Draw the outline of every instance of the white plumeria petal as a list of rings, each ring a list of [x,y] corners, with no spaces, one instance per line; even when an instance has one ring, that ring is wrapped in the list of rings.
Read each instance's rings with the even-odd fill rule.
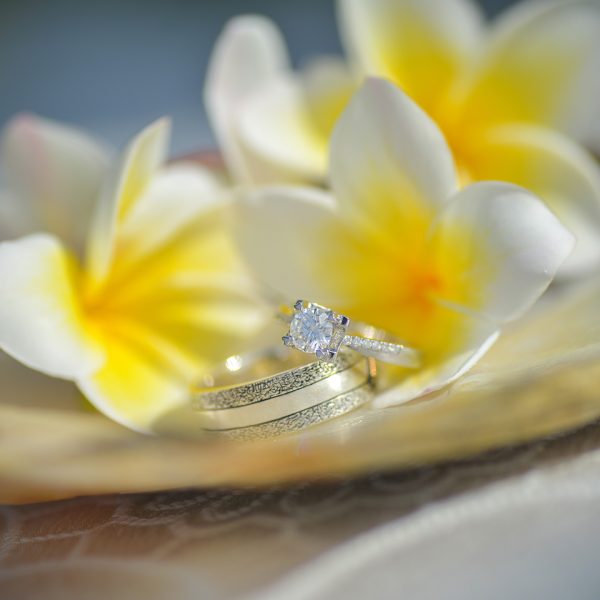
[[[384,76],[394,81],[423,108],[433,114],[447,100],[446,93],[460,72],[477,51],[483,29],[482,13],[474,2],[466,0],[338,0],[338,11],[342,37],[349,54],[368,74]]]
[[[74,261],[56,238],[45,234],[34,234],[13,242],[0,243],[0,347],[9,354],[28,366],[52,376],[72,379],[91,372],[101,364],[103,358],[85,325],[78,295],[78,286]]]
[[[327,234],[331,227],[337,226],[337,215],[333,198],[327,192],[314,188],[281,186],[247,191],[238,207],[236,235],[241,254],[248,263],[260,283],[273,292],[283,295],[286,301],[301,298],[336,304],[335,299],[326,294],[322,279],[316,271],[319,262],[328,252]]]
[[[154,354],[138,340],[127,339],[123,341],[116,339],[108,346],[106,363],[101,369],[78,379],[78,386],[87,399],[104,414],[113,420],[131,429],[145,433],[151,433],[151,424],[188,400],[190,383],[162,362],[166,359],[159,353]]]
[[[355,95],[336,126],[332,139],[330,153],[330,168],[331,186],[342,211],[362,226],[367,225],[383,230],[387,229],[391,237],[397,238],[398,232],[429,211],[434,211],[443,205],[457,188],[457,178],[451,152],[439,128],[414,102],[392,83],[382,79],[369,78]]]
[[[304,91],[308,110],[313,124],[327,143],[339,118],[343,112],[351,98],[362,82],[362,78],[352,69],[344,59],[336,56],[321,56],[309,62],[299,73]]]
[[[254,168],[253,179],[255,183],[322,183],[326,177],[329,140],[335,125],[357,87],[357,79],[343,60],[335,57],[320,57],[312,62],[297,75],[290,71],[274,78],[248,97],[239,112],[239,132],[241,141],[251,156],[271,168],[261,174]]]
[[[575,242],[574,238],[542,202],[526,190],[510,184],[495,182],[482,182],[468,186],[455,195],[441,214],[433,233],[433,250],[441,261],[448,261],[461,267],[461,272],[453,272],[458,282],[473,282],[473,293],[465,292],[469,285],[460,287],[456,297],[443,297],[444,301],[465,306],[499,323],[512,320],[522,315],[545,291],[559,268],[571,252]]]
[[[82,251],[92,212],[103,179],[107,171],[109,158],[107,150],[100,144],[80,130],[32,115],[20,115],[8,123],[2,137],[2,167],[15,204],[11,217],[15,220],[8,225],[17,236],[42,230],[58,236],[75,251]]]
[[[273,80],[248,97],[239,110],[239,136],[248,153],[256,157],[263,163],[271,166],[269,179],[261,178],[257,181],[259,174],[254,173],[252,181],[260,183],[277,183],[310,181],[319,182],[325,178],[327,162],[327,137],[321,135],[316,126],[311,120],[307,99],[300,78],[290,73]]]
[[[600,167],[595,159],[576,143],[562,134],[539,126],[524,124],[515,124],[489,128],[476,138],[473,148],[476,152],[473,165],[475,174],[479,180],[500,180],[517,184],[533,192],[545,202],[577,239],[576,247],[561,269],[560,274],[577,274],[600,262],[600,238],[598,234],[600,227]]]
[[[148,186],[153,175],[165,160],[170,130],[170,123],[168,119],[160,119],[143,130],[130,144],[124,153],[120,162],[113,171],[111,179],[104,189],[93,218],[87,245],[87,270],[88,284],[93,290],[108,273],[113,256],[117,224],[124,219]]]
[[[479,69],[467,84],[471,89],[463,110],[465,126],[507,122],[531,122],[559,128],[600,152],[600,109],[597,99],[600,94],[600,7],[596,0],[553,0],[544,2],[523,2],[517,4],[500,18],[493,31],[488,52],[483,55]]]
[[[248,156],[239,139],[238,124],[239,110],[249,96],[278,77],[289,69],[289,60],[282,36],[274,24],[268,19],[258,16],[243,16],[230,20],[216,44],[209,65],[205,88],[205,101],[209,117],[228,166],[235,179],[247,183],[254,181],[265,169],[264,165],[254,164],[254,159]]]
[[[149,254],[158,252],[197,220],[213,208],[224,201],[227,193],[224,187],[212,173],[198,164],[179,162],[165,168],[153,178],[143,195],[135,204],[124,220],[119,230],[119,242],[121,249],[118,265],[122,268],[141,261]],[[207,217],[207,227],[211,223]]]
[[[395,406],[438,391],[449,385],[464,375],[483,357],[499,337],[499,331],[495,329],[495,325],[487,320],[465,316],[465,328],[470,334],[461,348],[440,365],[420,370],[415,373],[406,372],[406,377],[397,384],[377,396],[373,403],[374,408],[381,408]]]

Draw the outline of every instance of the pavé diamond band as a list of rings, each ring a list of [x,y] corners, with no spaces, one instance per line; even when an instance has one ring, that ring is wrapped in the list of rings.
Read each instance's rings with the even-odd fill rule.
[[[420,356],[419,352],[401,343],[388,334],[370,326],[362,324],[355,326],[365,335],[349,335],[350,319],[327,308],[314,303],[308,303],[299,299],[294,305],[292,314],[282,316],[289,324],[289,332],[282,338],[285,345],[315,355],[320,361],[331,362],[335,361],[341,348],[349,347],[364,355],[389,363],[410,368],[417,368],[420,364]]]
[[[248,359],[241,357],[232,357],[230,366],[236,367],[247,362],[247,368],[231,369],[229,373],[217,376],[210,382],[210,387],[196,388],[192,396],[193,407],[199,412],[204,430],[224,433],[231,437],[246,439],[269,437],[296,430],[339,416],[372,399],[376,374],[374,361],[364,357],[352,350],[343,349],[335,363],[316,361],[305,364],[299,363],[296,355],[288,352],[285,357],[273,354],[258,360],[255,355]],[[269,371],[276,371],[270,375],[264,375]]]

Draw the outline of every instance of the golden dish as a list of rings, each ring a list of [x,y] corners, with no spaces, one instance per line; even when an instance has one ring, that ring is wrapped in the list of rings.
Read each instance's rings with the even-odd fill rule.
[[[392,408],[374,410],[370,405],[324,424],[275,439],[250,442],[210,438],[182,440],[163,436],[150,437],[128,431],[101,415],[80,410],[82,401],[68,385],[17,368],[5,357],[0,363],[0,369],[16,377],[25,377],[29,387],[20,397],[10,397],[11,382],[4,377],[0,411],[0,502],[8,503],[39,501],[83,495],[213,486],[254,486],[361,474],[369,471],[396,469],[442,462],[571,430],[600,417],[600,280],[577,288],[553,289],[535,313],[506,332],[485,358],[468,374],[447,390],[418,401]]]

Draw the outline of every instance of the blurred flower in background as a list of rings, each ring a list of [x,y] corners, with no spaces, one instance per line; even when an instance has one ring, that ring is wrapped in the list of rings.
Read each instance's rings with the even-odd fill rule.
[[[364,74],[382,75],[399,85],[438,123],[453,151],[462,184],[480,180],[501,180],[524,186],[539,195],[577,236],[578,245],[566,268],[571,271],[589,267],[600,259],[600,170],[587,149],[600,150],[600,35],[600,5],[594,1],[522,2],[489,26],[472,0],[338,0],[339,23],[350,61],[329,57],[318,59],[301,71],[292,71],[281,36],[272,22],[258,17],[238,17],[227,26],[214,52],[206,88],[207,107],[231,169],[240,181],[255,183],[294,182],[325,182],[328,140],[336,121]]]

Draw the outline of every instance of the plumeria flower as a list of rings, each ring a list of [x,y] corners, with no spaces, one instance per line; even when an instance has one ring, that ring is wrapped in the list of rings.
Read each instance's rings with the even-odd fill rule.
[[[206,90],[209,113],[230,167],[237,179],[262,183],[326,181],[328,139],[335,123],[364,74],[382,76],[396,83],[437,122],[452,149],[462,182],[494,179],[518,184],[538,194],[576,235],[579,243],[567,266],[574,272],[600,260],[600,178],[597,164],[585,146],[600,153],[600,6],[594,1],[522,2],[491,25],[486,24],[476,4],[470,0],[337,0],[341,33],[350,57],[349,65],[335,59],[319,59],[305,71],[293,72],[276,28],[268,21],[254,17],[238,18],[228,25],[215,48]]]
[[[503,182],[477,182],[461,189],[451,151],[436,123],[392,83],[381,79],[369,79],[355,96],[335,127],[330,149],[329,172],[332,193],[316,187],[290,186],[268,186],[245,192],[237,227],[240,246],[259,280],[288,299],[306,298],[329,306],[352,318],[388,330],[422,352],[425,365],[416,373],[407,370],[394,393],[379,399],[379,403],[405,401],[440,388],[467,370],[495,340],[502,325],[521,316],[544,291],[574,245],[573,237],[537,197],[525,189]]]
[[[103,147],[79,131],[33,117],[19,117],[8,125],[3,141],[3,168],[8,184],[1,201],[3,241],[0,245],[0,348],[29,367],[51,376],[73,381],[97,408],[120,423],[146,431],[187,399],[189,387],[212,363],[231,354],[259,326],[263,315],[236,255],[225,226],[230,208],[221,186],[210,173],[193,163],[164,164],[170,125],[165,119],[154,123],[134,139],[120,160],[111,162]]]

